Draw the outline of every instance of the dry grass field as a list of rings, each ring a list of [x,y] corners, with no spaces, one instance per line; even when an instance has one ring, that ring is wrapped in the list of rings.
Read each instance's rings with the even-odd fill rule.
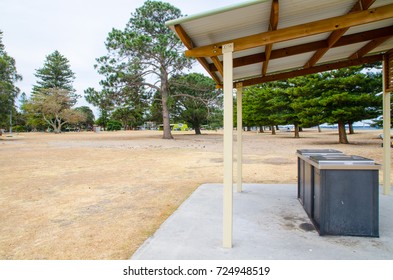
[[[1,136],[0,144],[0,259],[129,259],[133,253],[160,225],[200,184],[222,182],[223,165],[221,132],[206,132],[198,137],[192,133],[174,133],[175,140],[163,140],[159,131],[94,132],[53,134],[41,133],[27,133],[15,134],[11,137]],[[294,139],[292,133],[280,132],[274,136],[268,133],[246,132],[244,138],[244,181],[248,183],[297,183],[296,150],[302,148],[334,148],[346,153],[368,157],[382,163],[381,140],[377,138],[381,131],[361,131],[349,136],[350,145],[338,145],[337,131],[327,130],[319,134],[314,130],[305,130],[299,139]]]

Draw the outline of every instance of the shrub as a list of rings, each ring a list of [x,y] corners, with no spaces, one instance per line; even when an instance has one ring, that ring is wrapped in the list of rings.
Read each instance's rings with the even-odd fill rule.
[[[109,120],[107,124],[107,130],[110,131],[115,131],[120,130],[122,129],[122,125],[121,122],[120,122],[116,120]]]

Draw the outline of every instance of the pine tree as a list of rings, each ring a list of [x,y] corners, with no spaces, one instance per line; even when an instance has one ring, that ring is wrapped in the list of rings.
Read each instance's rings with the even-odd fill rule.
[[[76,103],[79,96],[75,92],[73,85],[75,75],[70,66],[69,60],[56,50],[47,56],[43,67],[36,70],[37,83],[33,88],[33,93],[29,101],[24,107],[28,114],[28,122],[32,124],[40,123],[42,120],[53,128],[53,130],[57,133],[61,132],[62,126],[67,123],[74,123],[80,120],[80,112],[76,111],[72,108]]]
[[[75,75],[70,66],[69,60],[61,54],[57,50],[47,56],[43,67],[36,70],[37,85],[34,85],[33,90],[33,94],[34,94],[43,90],[47,90],[53,88],[63,89],[68,91],[74,94],[75,90],[73,87],[73,82],[75,78]]]
[[[112,93],[116,94],[131,87],[137,88],[144,87],[151,90],[151,94],[157,92],[160,96],[162,108],[163,134],[163,139],[173,139],[170,128],[170,117],[168,105],[169,98],[170,78],[180,73],[183,69],[191,66],[191,61],[183,55],[184,47],[180,40],[170,29],[165,26],[166,21],[178,18],[182,16],[181,11],[170,4],[157,1],[152,1],[148,0],[132,14],[130,19],[124,30],[113,29],[109,34],[106,43],[108,55],[97,59],[98,65],[97,64],[98,72],[106,76],[106,80],[102,82],[104,89]]]

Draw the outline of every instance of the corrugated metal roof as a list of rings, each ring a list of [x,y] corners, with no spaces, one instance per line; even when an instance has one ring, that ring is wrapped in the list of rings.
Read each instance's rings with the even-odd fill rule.
[[[167,25],[176,33],[175,25],[179,25],[191,40],[194,48],[217,44],[269,31],[270,20],[273,0],[260,0],[258,1],[250,1],[205,13],[187,17],[168,22]],[[346,15],[356,6],[358,0],[279,0],[278,30],[329,19]],[[367,54],[381,53],[393,49],[393,40],[385,36],[393,35],[393,31],[386,31],[381,35],[377,35],[380,29],[386,27],[393,27],[393,17],[389,15],[383,20],[351,27],[343,35],[339,47],[333,45],[317,62],[314,66],[348,59],[355,52],[374,40],[381,40]],[[329,31],[298,38],[277,42],[272,45],[272,55],[268,65],[266,76],[295,69],[302,69],[308,62],[315,52],[323,46],[327,46],[327,40],[333,31]],[[243,58],[249,59],[247,63],[241,62],[239,66],[234,68],[234,80],[247,80],[248,78],[262,76],[262,62],[265,55],[265,46],[261,45],[256,47],[239,51],[234,53],[234,58],[239,60]],[[362,4],[372,3],[368,9],[381,7],[393,12],[393,0],[378,0],[374,1],[362,0]],[[202,58],[208,65],[210,75],[218,77],[218,83],[222,82],[222,76],[213,64],[209,54]],[[362,34],[368,31],[375,31],[374,38],[368,39],[360,35],[353,39],[354,34]],[[308,32],[307,28],[298,30],[299,35]],[[282,56],[288,49],[288,55]],[[218,58],[222,61],[222,56],[218,54]],[[385,37],[386,41],[382,41],[381,37]],[[302,46],[296,50],[295,46]],[[252,63],[248,62],[252,57]]]

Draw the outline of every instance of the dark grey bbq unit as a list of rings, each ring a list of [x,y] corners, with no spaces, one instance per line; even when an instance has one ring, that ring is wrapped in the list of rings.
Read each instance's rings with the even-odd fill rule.
[[[318,230],[320,235],[343,235],[379,237],[379,180],[378,174],[380,166],[375,164],[373,160],[357,156],[348,156],[326,155],[324,156],[309,156],[310,164],[314,166],[313,173],[313,194],[312,209],[310,217],[314,224]]]
[[[343,153],[337,150],[331,149],[303,149],[297,150],[297,154],[302,156],[298,156],[298,198],[303,207],[308,215],[310,216],[312,212],[313,198],[313,185],[314,167],[309,162],[304,159],[311,157],[309,156],[334,154],[335,155],[343,155]]]

